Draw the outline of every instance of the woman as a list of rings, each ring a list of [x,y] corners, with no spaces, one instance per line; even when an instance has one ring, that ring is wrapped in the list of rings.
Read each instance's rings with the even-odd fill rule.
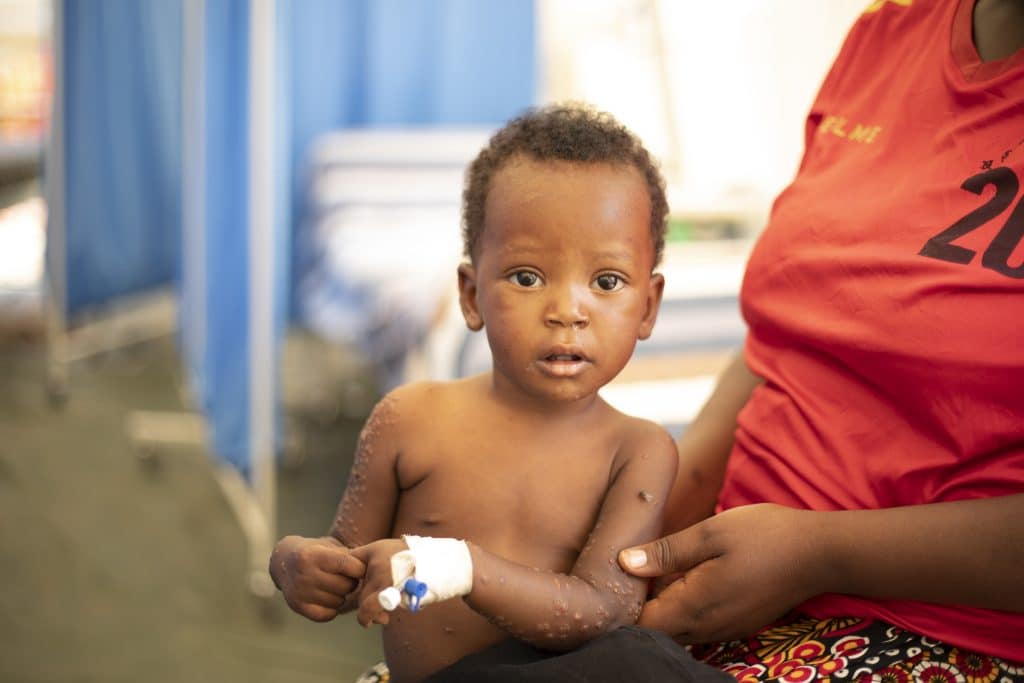
[[[664,539],[620,554],[621,566],[638,576],[661,577],[638,623],[667,631],[682,643],[699,643],[696,654],[742,679],[766,679],[1024,680],[1024,411],[1024,3],[1019,0],[879,0],[855,23],[814,104],[807,122],[805,155],[796,178],[777,200],[769,223],[751,257],[740,298],[749,333],[744,353],[726,372],[704,411],[679,441],[681,463]]]

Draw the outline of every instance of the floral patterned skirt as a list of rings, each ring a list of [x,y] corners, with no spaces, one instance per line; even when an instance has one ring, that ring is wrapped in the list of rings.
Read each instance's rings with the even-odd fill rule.
[[[711,645],[691,646],[693,656],[736,677],[741,683],[768,681],[799,682],[837,681],[899,683],[922,682],[931,683],[1008,683],[1024,682],[1024,663],[1015,663],[957,648],[879,621],[854,618],[817,619],[801,615],[793,615],[763,629],[747,639]]]
[[[769,626],[747,639],[717,644],[690,646],[693,657],[733,676],[742,683],[757,683],[771,681],[790,683],[841,681],[859,683],[1024,683],[1024,663],[1015,663],[957,648],[879,621],[854,618],[817,619],[801,615],[793,615]],[[386,664],[380,663],[363,673],[356,683],[388,683],[390,677]],[[610,680],[596,671],[587,680]]]

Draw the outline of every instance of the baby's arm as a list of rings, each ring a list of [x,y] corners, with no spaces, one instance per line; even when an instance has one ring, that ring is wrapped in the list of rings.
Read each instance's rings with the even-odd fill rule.
[[[375,407],[361,431],[347,484],[328,534],[348,548],[353,548],[390,535],[399,492],[396,470],[400,427],[399,408],[403,391],[399,389],[385,396]]]
[[[568,576],[526,567],[493,554],[473,543],[468,544],[473,566],[472,591],[463,598],[470,607],[513,636],[546,650],[567,650],[618,626],[635,622],[646,597],[646,582],[630,577],[618,568],[617,553],[643,539],[651,540],[660,534],[663,506],[675,476],[678,455],[670,436],[660,428],[647,423],[638,435],[622,447],[613,469],[612,479],[591,535]],[[388,621],[378,602],[378,591],[390,584],[389,557],[405,543],[389,539],[352,552],[367,564],[367,583],[361,593],[359,616],[361,624]]]
[[[362,562],[351,556],[350,549],[388,535],[391,527],[398,490],[395,474],[397,415],[397,396],[393,393],[381,400],[369,417],[360,435],[346,488],[327,537],[319,538],[287,536],[276,544],[270,560],[270,574],[291,608],[298,613],[315,621],[327,621],[355,606],[353,590],[362,578],[365,568]]]

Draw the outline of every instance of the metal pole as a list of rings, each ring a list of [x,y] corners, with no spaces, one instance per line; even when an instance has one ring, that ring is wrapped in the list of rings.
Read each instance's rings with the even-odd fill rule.
[[[189,320],[181,320],[190,384],[195,396],[201,391],[207,336],[206,305],[206,198],[205,194],[206,174],[206,61],[205,0],[185,0],[183,5],[182,96],[182,217],[183,222],[182,303],[180,314]]]
[[[275,188],[273,168],[275,91],[275,0],[251,0],[249,79],[250,88],[249,109],[249,294],[250,390],[250,463],[254,494],[265,525],[264,539],[253,539],[250,556],[251,560],[250,587],[258,594],[274,592],[266,567],[275,532],[276,506],[274,441],[275,421],[275,380],[276,370],[274,316],[275,290],[274,244]]]
[[[68,391],[68,373],[66,212],[65,90],[66,76],[64,65],[65,52],[63,0],[51,0],[52,15],[51,38],[53,74],[53,90],[47,140],[45,149],[44,178],[48,220],[47,225],[46,296],[47,356],[47,392],[52,403],[59,404],[66,399]]]

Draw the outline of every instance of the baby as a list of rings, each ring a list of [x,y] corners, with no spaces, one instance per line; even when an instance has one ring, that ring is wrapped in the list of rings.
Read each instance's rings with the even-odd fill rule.
[[[356,608],[361,624],[382,623],[386,659],[393,681],[416,681],[512,636],[544,651],[565,651],[638,618],[647,585],[619,570],[618,551],[654,539],[661,530],[662,507],[676,474],[677,456],[673,440],[659,425],[615,411],[597,393],[625,367],[637,342],[650,336],[662,297],[663,277],[655,271],[663,248],[667,211],[663,179],[640,140],[609,116],[575,104],[532,110],[497,132],[468,169],[463,201],[465,261],[458,269],[459,303],[468,328],[486,333],[494,366],[489,373],[450,382],[424,382],[399,387],[379,401],[362,431],[346,489],[327,539],[285,537],[275,548],[270,571],[293,610],[319,621]],[[442,600],[418,610],[385,611],[378,593],[394,585],[390,558],[407,548],[432,555],[456,576],[455,599]]]

